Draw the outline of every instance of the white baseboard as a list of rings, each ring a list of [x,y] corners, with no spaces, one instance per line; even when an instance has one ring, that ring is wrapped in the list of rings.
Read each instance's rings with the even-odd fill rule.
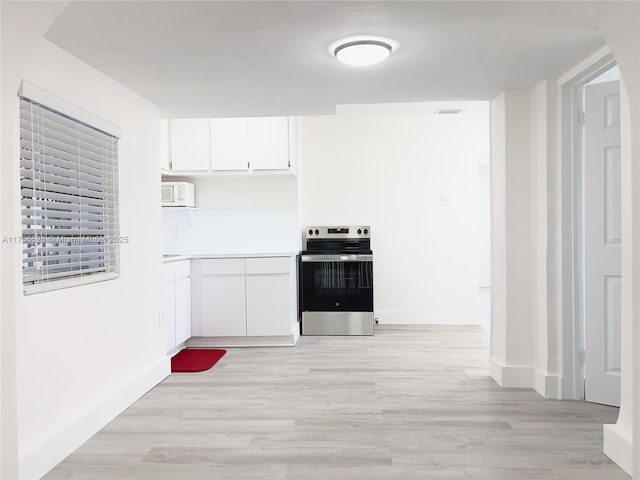
[[[534,369],[530,366],[510,366],[504,365],[491,356],[489,359],[489,371],[490,375],[499,386],[506,388],[533,388]]]
[[[234,336],[226,337],[191,337],[187,342],[187,347],[215,348],[238,347],[257,347],[294,346],[297,340],[294,334],[290,335],[278,336],[262,336],[250,337],[246,336],[238,337]]]
[[[19,454],[19,478],[23,480],[39,479],[90,438],[118,415],[170,374],[170,357],[161,359],[155,364],[132,379],[99,404],[85,411],[69,424],[50,435],[36,444],[27,448]]]
[[[562,377],[557,375],[547,375],[542,371],[536,369],[535,371],[533,388],[543,397],[549,399],[557,399],[561,401],[563,388],[562,381]]]
[[[390,311],[375,311],[374,313],[380,324],[405,324],[438,325],[481,325],[479,312],[412,312]]]
[[[603,427],[603,453],[630,475],[632,475],[633,465],[633,448],[630,434],[626,434],[617,424],[605,424]]]
[[[543,397],[550,399],[562,399],[562,377],[555,375],[548,375],[532,366],[513,366],[505,365],[494,358],[490,356],[489,361],[489,373],[493,380],[500,386],[506,388],[532,388]]]
[[[489,372],[489,376],[500,386],[502,386],[502,365],[496,360],[492,357],[489,357],[488,366]]]
[[[169,357],[173,357],[174,356],[182,350],[186,348],[187,346],[187,341],[186,340],[169,351],[165,354]]]

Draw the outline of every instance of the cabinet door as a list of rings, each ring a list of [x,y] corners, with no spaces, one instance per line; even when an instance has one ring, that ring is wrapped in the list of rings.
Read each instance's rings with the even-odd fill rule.
[[[175,282],[175,309],[176,313],[175,317],[175,342],[177,346],[191,337],[191,279],[188,277],[179,279]]]
[[[210,168],[210,123],[209,119],[179,119],[175,120],[171,120],[170,131],[171,146],[170,144],[172,171],[208,171]]]
[[[168,352],[175,348],[176,344],[176,334],[175,321],[176,319],[175,310],[176,303],[175,298],[175,284],[172,282],[163,282],[163,306],[162,310],[164,331],[165,333],[165,352]]]
[[[268,274],[266,275],[247,275],[246,279],[247,299],[247,336],[288,335],[292,334],[291,301],[291,287],[289,274]]]
[[[248,153],[250,165],[253,170],[271,170],[276,169],[285,170],[289,168],[289,138],[288,117],[256,117],[247,119],[248,133]]]
[[[218,171],[246,171],[248,167],[247,123],[247,118],[227,118],[223,119],[211,119],[211,153],[212,169]]]
[[[203,276],[201,280],[202,324],[202,336],[246,336],[247,332],[246,325],[245,279],[244,275]]]

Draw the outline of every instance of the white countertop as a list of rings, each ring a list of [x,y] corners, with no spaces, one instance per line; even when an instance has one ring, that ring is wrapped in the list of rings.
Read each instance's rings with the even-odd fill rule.
[[[186,254],[182,253],[167,253],[163,254],[163,262],[166,263],[192,259],[223,258],[249,258],[272,257],[289,257],[297,255],[298,252],[246,252],[234,253],[206,252],[204,253],[201,252],[197,253]]]
[[[186,260],[189,260],[191,257],[187,255],[175,254],[164,254],[163,257],[163,263],[169,263]]]

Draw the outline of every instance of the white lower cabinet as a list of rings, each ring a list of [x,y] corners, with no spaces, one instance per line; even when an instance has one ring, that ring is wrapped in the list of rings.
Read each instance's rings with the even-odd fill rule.
[[[176,344],[175,311],[175,284],[172,279],[170,282],[163,282],[163,308],[162,312],[165,337],[165,352],[169,352],[175,348]]]
[[[246,258],[246,294],[247,316],[247,336],[286,335],[291,334],[292,327],[291,318],[291,308],[290,257],[275,257],[271,258]]]
[[[243,336],[247,335],[245,305],[245,279],[244,275],[228,275],[206,276],[201,279],[202,285],[202,336]]]
[[[290,280],[289,275],[278,274],[280,275],[246,275],[246,303],[247,307],[246,330],[248,336],[291,335],[291,319]]]
[[[191,337],[191,275],[190,260],[163,264],[163,308],[162,312],[165,335],[165,352],[170,352]]]
[[[176,320],[175,324],[176,332],[176,346],[188,340],[192,336],[191,327],[191,280],[190,276],[185,278],[176,278],[175,288],[176,308]]]
[[[292,288],[291,281],[295,266],[290,256],[284,257],[214,258],[194,260],[194,273],[194,283],[194,307],[194,336],[208,337],[283,336],[292,335],[294,319],[295,292]]]

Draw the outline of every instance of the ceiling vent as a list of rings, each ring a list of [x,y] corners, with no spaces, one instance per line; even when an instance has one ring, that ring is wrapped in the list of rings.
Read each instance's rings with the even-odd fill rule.
[[[452,108],[448,109],[436,109],[434,113],[436,114],[445,115],[458,114],[463,110],[460,108]]]

